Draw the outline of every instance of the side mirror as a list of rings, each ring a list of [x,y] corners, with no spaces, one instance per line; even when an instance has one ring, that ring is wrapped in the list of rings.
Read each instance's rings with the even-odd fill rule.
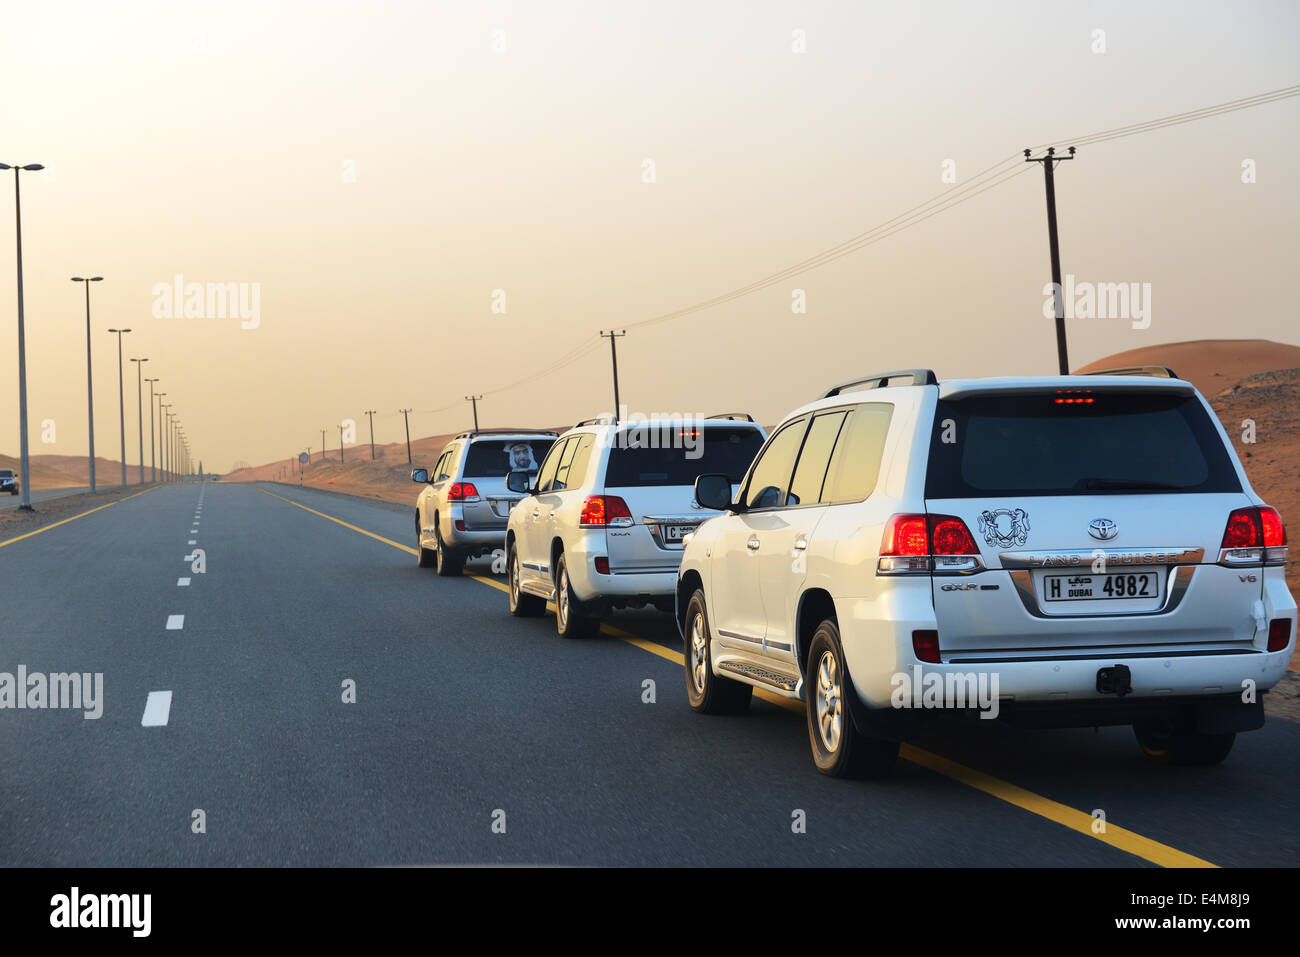
[[[412,482],[420,484],[428,484],[428,470],[424,468],[417,468],[412,470],[411,475]]]
[[[531,490],[532,482],[532,477],[528,471],[511,471],[507,473],[506,482],[507,489],[512,492],[522,493],[526,493]]]
[[[697,477],[694,486],[695,501],[703,508],[715,510],[737,510],[732,508],[732,488],[730,480],[725,474],[717,473],[707,473]]]

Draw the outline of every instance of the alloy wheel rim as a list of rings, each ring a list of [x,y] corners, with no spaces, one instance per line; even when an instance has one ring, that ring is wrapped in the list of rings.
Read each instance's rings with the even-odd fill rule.
[[[702,615],[697,614],[692,621],[691,632],[691,665],[693,681],[698,694],[703,694],[707,677],[707,654],[702,623]]]
[[[840,742],[842,733],[842,701],[838,665],[834,655],[828,651],[823,653],[818,666],[816,698],[817,721],[819,736],[824,747],[830,752],[835,752]]]
[[[519,561],[517,553],[512,553],[512,558],[510,566],[510,570],[509,583],[512,606],[518,604],[519,592]]]
[[[567,570],[561,567],[557,591],[557,611],[560,623],[562,627],[567,625],[567,621],[569,609],[568,596],[568,585]]]

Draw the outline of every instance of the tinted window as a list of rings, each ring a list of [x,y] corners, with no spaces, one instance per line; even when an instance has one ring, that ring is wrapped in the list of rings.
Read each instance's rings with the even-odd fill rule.
[[[653,428],[620,432],[614,437],[606,473],[605,485],[612,488],[647,486],[693,486],[696,477],[705,473],[725,473],[735,484],[741,480],[762,443],[761,433],[756,428],[738,428],[679,425],[661,429]]]
[[[465,478],[504,477],[510,471],[526,471],[536,475],[540,463],[555,440],[553,437],[531,439],[479,440],[470,444],[463,474]]]
[[[802,418],[782,428],[773,438],[755,464],[746,492],[745,504],[750,508],[770,507],[783,504],[807,420]]]
[[[846,414],[842,411],[815,416],[799,455],[787,501],[787,505],[814,504],[820,500],[830,458]]]
[[[582,483],[588,470],[591,454],[595,440],[595,435],[591,433],[580,435],[575,444],[576,451],[564,477],[566,487],[571,488],[576,487]]]
[[[1202,404],[1193,396],[1167,393],[1099,391],[1080,403],[1066,402],[1055,392],[975,397],[938,403],[925,492],[928,498],[1169,492],[1238,492],[1241,486],[1221,440]]]
[[[893,408],[884,402],[859,405],[850,411],[842,429],[830,462],[821,501],[831,503],[857,502],[866,499],[875,490]]]
[[[555,476],[560,458],[564,451],[565,446],[572,444],[575,439],[566,439],[563,444],[553,445],[545,459],[538,476],[537,491],[548,491]]]

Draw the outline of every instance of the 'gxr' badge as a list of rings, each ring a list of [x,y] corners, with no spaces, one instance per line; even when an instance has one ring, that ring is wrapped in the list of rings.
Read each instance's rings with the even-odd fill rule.
[[[1118,524],[1112,520],[1104,518],[1098,518],[1089,523],[1088,530],[1090,535],[1096,539],[1103,541],[1112,540],[1118,533]]]

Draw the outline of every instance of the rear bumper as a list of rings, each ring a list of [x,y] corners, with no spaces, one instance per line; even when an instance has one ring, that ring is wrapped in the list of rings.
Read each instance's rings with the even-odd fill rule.
[[[579,600],[586,602],[596,601],[604,598],[655,601],[671,600],[675,594],[677,573],[675,567],[664,571],[624,573],[613,567],[610,574],[597,573],[595,569],[595,558],[609,556],[603,531],[579,535],[574,541],[566,542],[565,550],[571,587]]]

